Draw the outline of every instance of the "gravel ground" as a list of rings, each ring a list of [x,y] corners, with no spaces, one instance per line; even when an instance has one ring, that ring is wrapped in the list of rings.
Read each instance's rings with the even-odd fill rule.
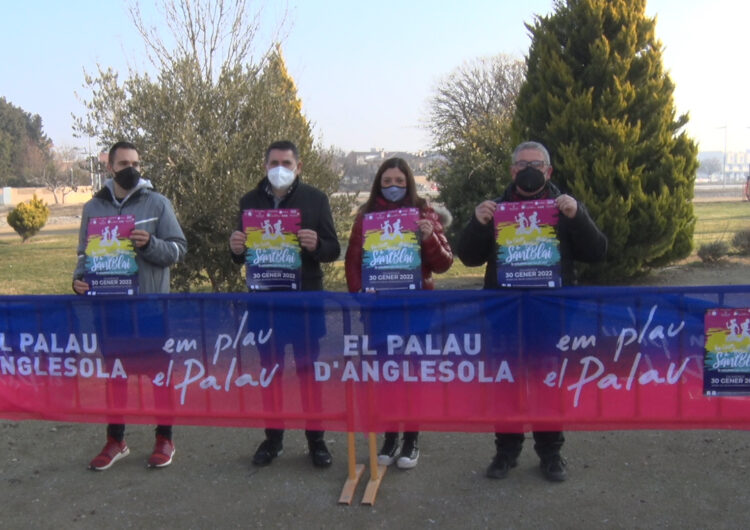
[[[131,455],[103,473],[84,469],[103,441],[103,426],[30,421],[17,423],[0,422],[0,441],[5,457],[0,464],[0,489],[3,501],[0,523],[3,528],[453,528],[747,528],[750,523],[750,509],[745,501],[750,440],[746,432],[696,431],[570,432],[565,449],[571,475],[567,482],[555,484],[543,480],[529,440],[516,469],[504,480],[489,480],[482,475],[494,451],[491,434],[422,433],[420,464],[413,470],[388,469],[373,507],[359,504],[365,486],[361,483],[351,506],[337,504],[346,475],[345,436],[339,432],[325,435],[335,459],[331,469],[314,470],[306,453],[304,437],[299,431],[288,431],[283,454],[269,468],[253,468],[249,460],[263,432],[256,430],[178,427],[175,434],[177,453],[171,467],[154,471],[144,466],[153,441],[151,427],[133,426],[127,429]],[[364,439],[359,435],[360,461],[364,461]]]

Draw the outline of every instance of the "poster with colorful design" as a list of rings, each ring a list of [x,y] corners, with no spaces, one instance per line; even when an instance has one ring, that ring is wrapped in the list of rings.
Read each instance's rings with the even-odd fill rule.
[[[553,288],[562,286],[561,276],[559,242],[556,235],[559,209],[555,206],[555,201],[550,199],[518,202],[503,202],[498,204],[494,217],[496,240],[498,249],[497,258],[497,272],[498,286],[514,288],[543,287]]]
[[[136,255],[133,243],[129,238],[131,233],[135,226],[135,218],[131,215],[120,215],[122,216],[91,217],[88,222],[84,280],[89,284],[88,295],[110,295],[121,294],[132,295],[138,293],[138,266],[136,262]]]
[[[363,289],[385,290],[406,289],[421,289],[421,264],[420,243],[418,237],[418,227],[419,211],[416,207],[399,209],[365,214],[363,221],[363,240],[362,283]]]
[[[297,235],[301,222],[301,215],[298,209],[251,210],[243,211],[243,229],[247,235],[246,248],[246,284],[251,291],[270,290],[301,290],[301,251]]]
[[[734,309],[712,309],[706,312],[705,324],[704,394],[709,396],[726,395],[750,395],[750,309],[744,308]]]

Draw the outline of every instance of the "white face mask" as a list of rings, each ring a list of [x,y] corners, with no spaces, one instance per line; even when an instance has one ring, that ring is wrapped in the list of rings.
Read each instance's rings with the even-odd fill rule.
[[[267,171],[267,176],[271,184],[274,189],[283,189],[289,187],[295,179],[295,172],[282,166],[277,166]]]

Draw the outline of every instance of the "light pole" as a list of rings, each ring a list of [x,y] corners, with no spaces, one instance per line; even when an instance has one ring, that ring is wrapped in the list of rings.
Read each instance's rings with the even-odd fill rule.
[[[717,127],[717,129],[724,129],[724,143],[723,156],[721,172],[722,188],[725,188],[726,184],[726,176],[725,172],[726,164],[727,139],[727,125]]]
[[[74,178],[74,166],[77,162],[78,158],[78,153],[80,153],[81,149],[77,147],[71,147],[70,150],[71,159],[69,168],[70,172],[70,186],[72,192],[76,189]]]

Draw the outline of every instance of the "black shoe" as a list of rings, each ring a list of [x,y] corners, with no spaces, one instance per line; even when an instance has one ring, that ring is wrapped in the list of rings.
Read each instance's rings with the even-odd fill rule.
[[[386,436],[382,447],[378,455],[378,464],[388,466],[394,463],[396,460],[399,447],[398,436],[392,437]]]
[[[396,464],[399,469],[409,469],[414,468],[417,464],[419,456],[419,450],[415,440],[407,440],[405,439],[403,443],[401,451]]]
[[[499,479],[506,478],[510,470],[517,465],[517,458],[512,458],[508,455],[504,453],[497,453],[488,467],[486,471],[486,476],[490,478]]]
[[[310,455],[314,466],[324,468],[331,466],[332,462],[332,457],[323,439],[313,441],[309,441],[308,443]]]
[[[540,467],[545,478],[550,481],[557,482],[561,482],[567,479],[566,461],[558,454],[543,458],[540,463]]]
[[[259,446],[253,457],[252,463],[257,466],[267,466],[278,456],[283,453],[283,446],[281,441],[273,441],[266,438]]]

